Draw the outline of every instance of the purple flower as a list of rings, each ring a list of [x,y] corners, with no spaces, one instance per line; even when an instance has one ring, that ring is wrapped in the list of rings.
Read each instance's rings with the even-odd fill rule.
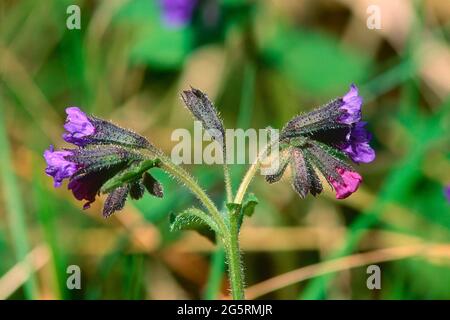
[[[64,126],[67,132],[63,134],[63,139],[67,142],[72,143],[78,146],[83,146],[89,143],[91,140],[87,139],[95,133],[95,128],[93,124],[89,119],[88,116],[77,107],[70,107],[66,109],[67,116],[67,120]]]
[[[174,27],[178,27],[186,25],[190,21],[195,7],[197,3],[197,0],[160,0],[162,10],[163,18],[165,22],[168,26]]]
[[[45,170],[46,174],[54,178],[54,186],[57,187],[61,186],[63,180],[72,176],[77,170],[77,164],[67,159],[69,157],[73,155],[73,152],[69,150],[59,151],[54,151],[53,145],[50,145],[49,149],[44,152],[44,157],[47,163],[47,166]]]
[[[120,127],[110,122],[86,114],[77,107],[70,107],[66,109],[67,117],[64,127],[67,132],[63,134],[63,139],[68,142],[80,147],[85,147],[89,145],[98,145],[113,144],[136,148],[147,148],[150,144],[145,138],[129,130]]]
[[[364,127],[367,123],[362,121],[355,124],[350,130],[346,137],[346,142],[342,145],[340,149],[346,153],[355,163],[367,163],[372,162],[375,158],[375,151],[370,147],[369,142],[371,139],[371,135]]]
[[[351,124],[359,122],[361,119],[361,109],[363,101],[362,97],[358,96],[358,89],[353,83],[350,87],[349,92],[342,97],[342,103],[339,109],[344,112],[339,118],[338,122],[345,124]]]

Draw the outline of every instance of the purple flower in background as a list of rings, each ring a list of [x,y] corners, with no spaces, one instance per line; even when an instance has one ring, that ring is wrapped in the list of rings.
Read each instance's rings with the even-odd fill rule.
[[[44,151],[44,157],[47,163],[47,167],[45,171],[47,175],[53,177],[54,181],[54,186],[57,187],[61,186],[63,180],[72,176],[77,170],[77,164],[67,159],[67,157],[73,155],[72,151],[67,150],[61,151],[54,151],[53,145],[50,145],[49,149]]]
[[[444,194],[448,202],[450,202],[450,184],[445,187],[444,188]]]
[[[371,135],[364,127],[367,123],[362,121],[355,124],[350,130],[346,137],[346,142],[342,145],[340,149],[346,153],[355,163],[367,163],[372,162],[375,158],[375,151],[370,147],[369,142],[371,139]]]
[[[63,134],[63,139],[67,142],[72,143],[78,146],[83,146],[89,143],[89,137],[95,133],[95,128],[94,126],[85,113],[81,111],[78,107],[70,107],[66,109],[67,119],[64,127],[67,132]]]
[[[197,0],[160,0],[163,18],[165,22],[168,26],[177,27],[183,26],[187,24],[191,20],[194,9],[197,3]]]

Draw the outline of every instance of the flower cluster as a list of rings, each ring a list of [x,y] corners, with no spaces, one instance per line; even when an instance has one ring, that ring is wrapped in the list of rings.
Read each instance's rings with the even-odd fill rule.
[[[362,99],[359,95],[357,87],[352,84],[348,93],[311,112],[297,116],[290,120],[283,129],[280,136],[280,165],[276,173],[266,176],[266,180],[270,183],[278,181],[282,176],[287,167],[290,166],[292,173],[292,184],[295,191],[303,198],[310,192],[313,196],[322,192],[322,184],[316,172],[319,171],[325,178],[336,192],[336,198],[344,199],[357,190],[362,178],[350,165],[345,162],[345,158],[349,158],[356,163],[367,163],[375,160],[375,152],[370,146],[371,134],[365,130],[366,123],[361,120]]]
[[[131,131],[118,127],[110,122],[87,115],[77,107],[66,108],[67,120],[64,126],[66,131],[63,135],[64,140],[75,145],[75,149],[65,149],[56,151],[52,145],[44,153],[44,157],[47,163],[46,174],[54,178],[54,187],[60,187],[64,179],[69,179],[68,188],[77,200],[87,200],[82,208],[87,209],[100,192],[105,183],[142,163],[146,159],[139,149],[147,149],[151,145],[145,138]],[[127,196],[137,199],[142,197],[146,188],[152,195],[163,197],[162,187],[148,172],[144,171],[133,175],[122,184],[109,191],[102,214],[106,217],[123,208]]]

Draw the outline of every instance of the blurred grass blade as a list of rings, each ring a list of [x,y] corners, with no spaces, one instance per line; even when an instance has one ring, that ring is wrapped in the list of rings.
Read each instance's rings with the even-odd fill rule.
[[[238,117],[237,124],[237,128],[247,128],[250,126],[252,117],[254,100],[255,86],[255,80],[256,72],[254,63],[250,62],[245,66],[244,77],[242,87],[241,99]]]
[[[7,215],[9,226],[14,246],[15,254],[17,261],[23,261],[29,252],[29,244],[26,229],[25,213],[16,177],[14,173],[11,161],[11,156],[9,142],[7,138],[7,131],[5,125],[3,111],[4,113],[4,107],[1,100],[0,103],[0,151],[0,166],[2,174],[2,179]],[[31,273],[28,280],[24,285],[25,297],[28,299],[32,299],[37,297],[37,285],[33,274]]]
[[[208,300],[213,300],[218,299],[221,290],[221,286],[225,269],[225,254],[224,249],[219,245],[216,250],[213,254],[211,258],[211,262],[210,271],[206,288],[204,295],[204,298]]]
[[[51,267],[53,275],[53,279],[54,283],[52,288],[55,299],[63,299],[68,298],[68,294],[67,290],[66,281],[67,274],[66,273],[66,265],[64,254],[60,247],[60,238],[58,237],[58,233],[56,223],[57,212],[54,203],[55,199],[50,195],[48,193],[43,184],[43,176],[41,171],[35,165],[33,182],[34,200],[37,216],[42,226],[43,234],[51,253]]]

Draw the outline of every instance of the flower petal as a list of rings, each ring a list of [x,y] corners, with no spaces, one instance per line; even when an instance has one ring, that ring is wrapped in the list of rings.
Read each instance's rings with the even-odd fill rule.
[[[346,142],[341,145],[340,149],[346,153],[355,163],[367,163],[372,162],[375,158],[375,151],[370,147],[369,142],[371,139],[371,134],[363,127],[367,124],[364,122],[359,122],[355,124],[347,135]]]
[[[358,93],[358,89],[353,83],[350,87],[349,92],[342,97],[342,104],[340,108],[345,113],[339,118],[339,122],[345,124],[352,124],[361,121],[361,109],[363,101],[362,97]]]
[[[341,177],[343,181],[339,181],[330,179],[330,181],[334,188],[336,192],[336,199],[345,199],[357,190],[363,178],[356,172],[341,168],[337,168],[337,172]]]
[[[79,146],[83,146],[89,143],[88,137],[95,133],[95,128],[93,124],[89,119],[87,115],[77,107],[70,107],[66,109],[67,117],[66,122],[64,126],[67,132],[63,134],[63,139],[67,142],[72,143]]]
[[[46,174],[54,178],[54,186],[57,187],[61,186],[63,180],[70,177],[77,171],[77,167],[76,163],[70,161],[65,158],[70,156],[74,153],[70,150],[54,151],[54,146],[50,145],[49,149],[44,151],[44,157],[47,163],[47,166],[45,170]]]

